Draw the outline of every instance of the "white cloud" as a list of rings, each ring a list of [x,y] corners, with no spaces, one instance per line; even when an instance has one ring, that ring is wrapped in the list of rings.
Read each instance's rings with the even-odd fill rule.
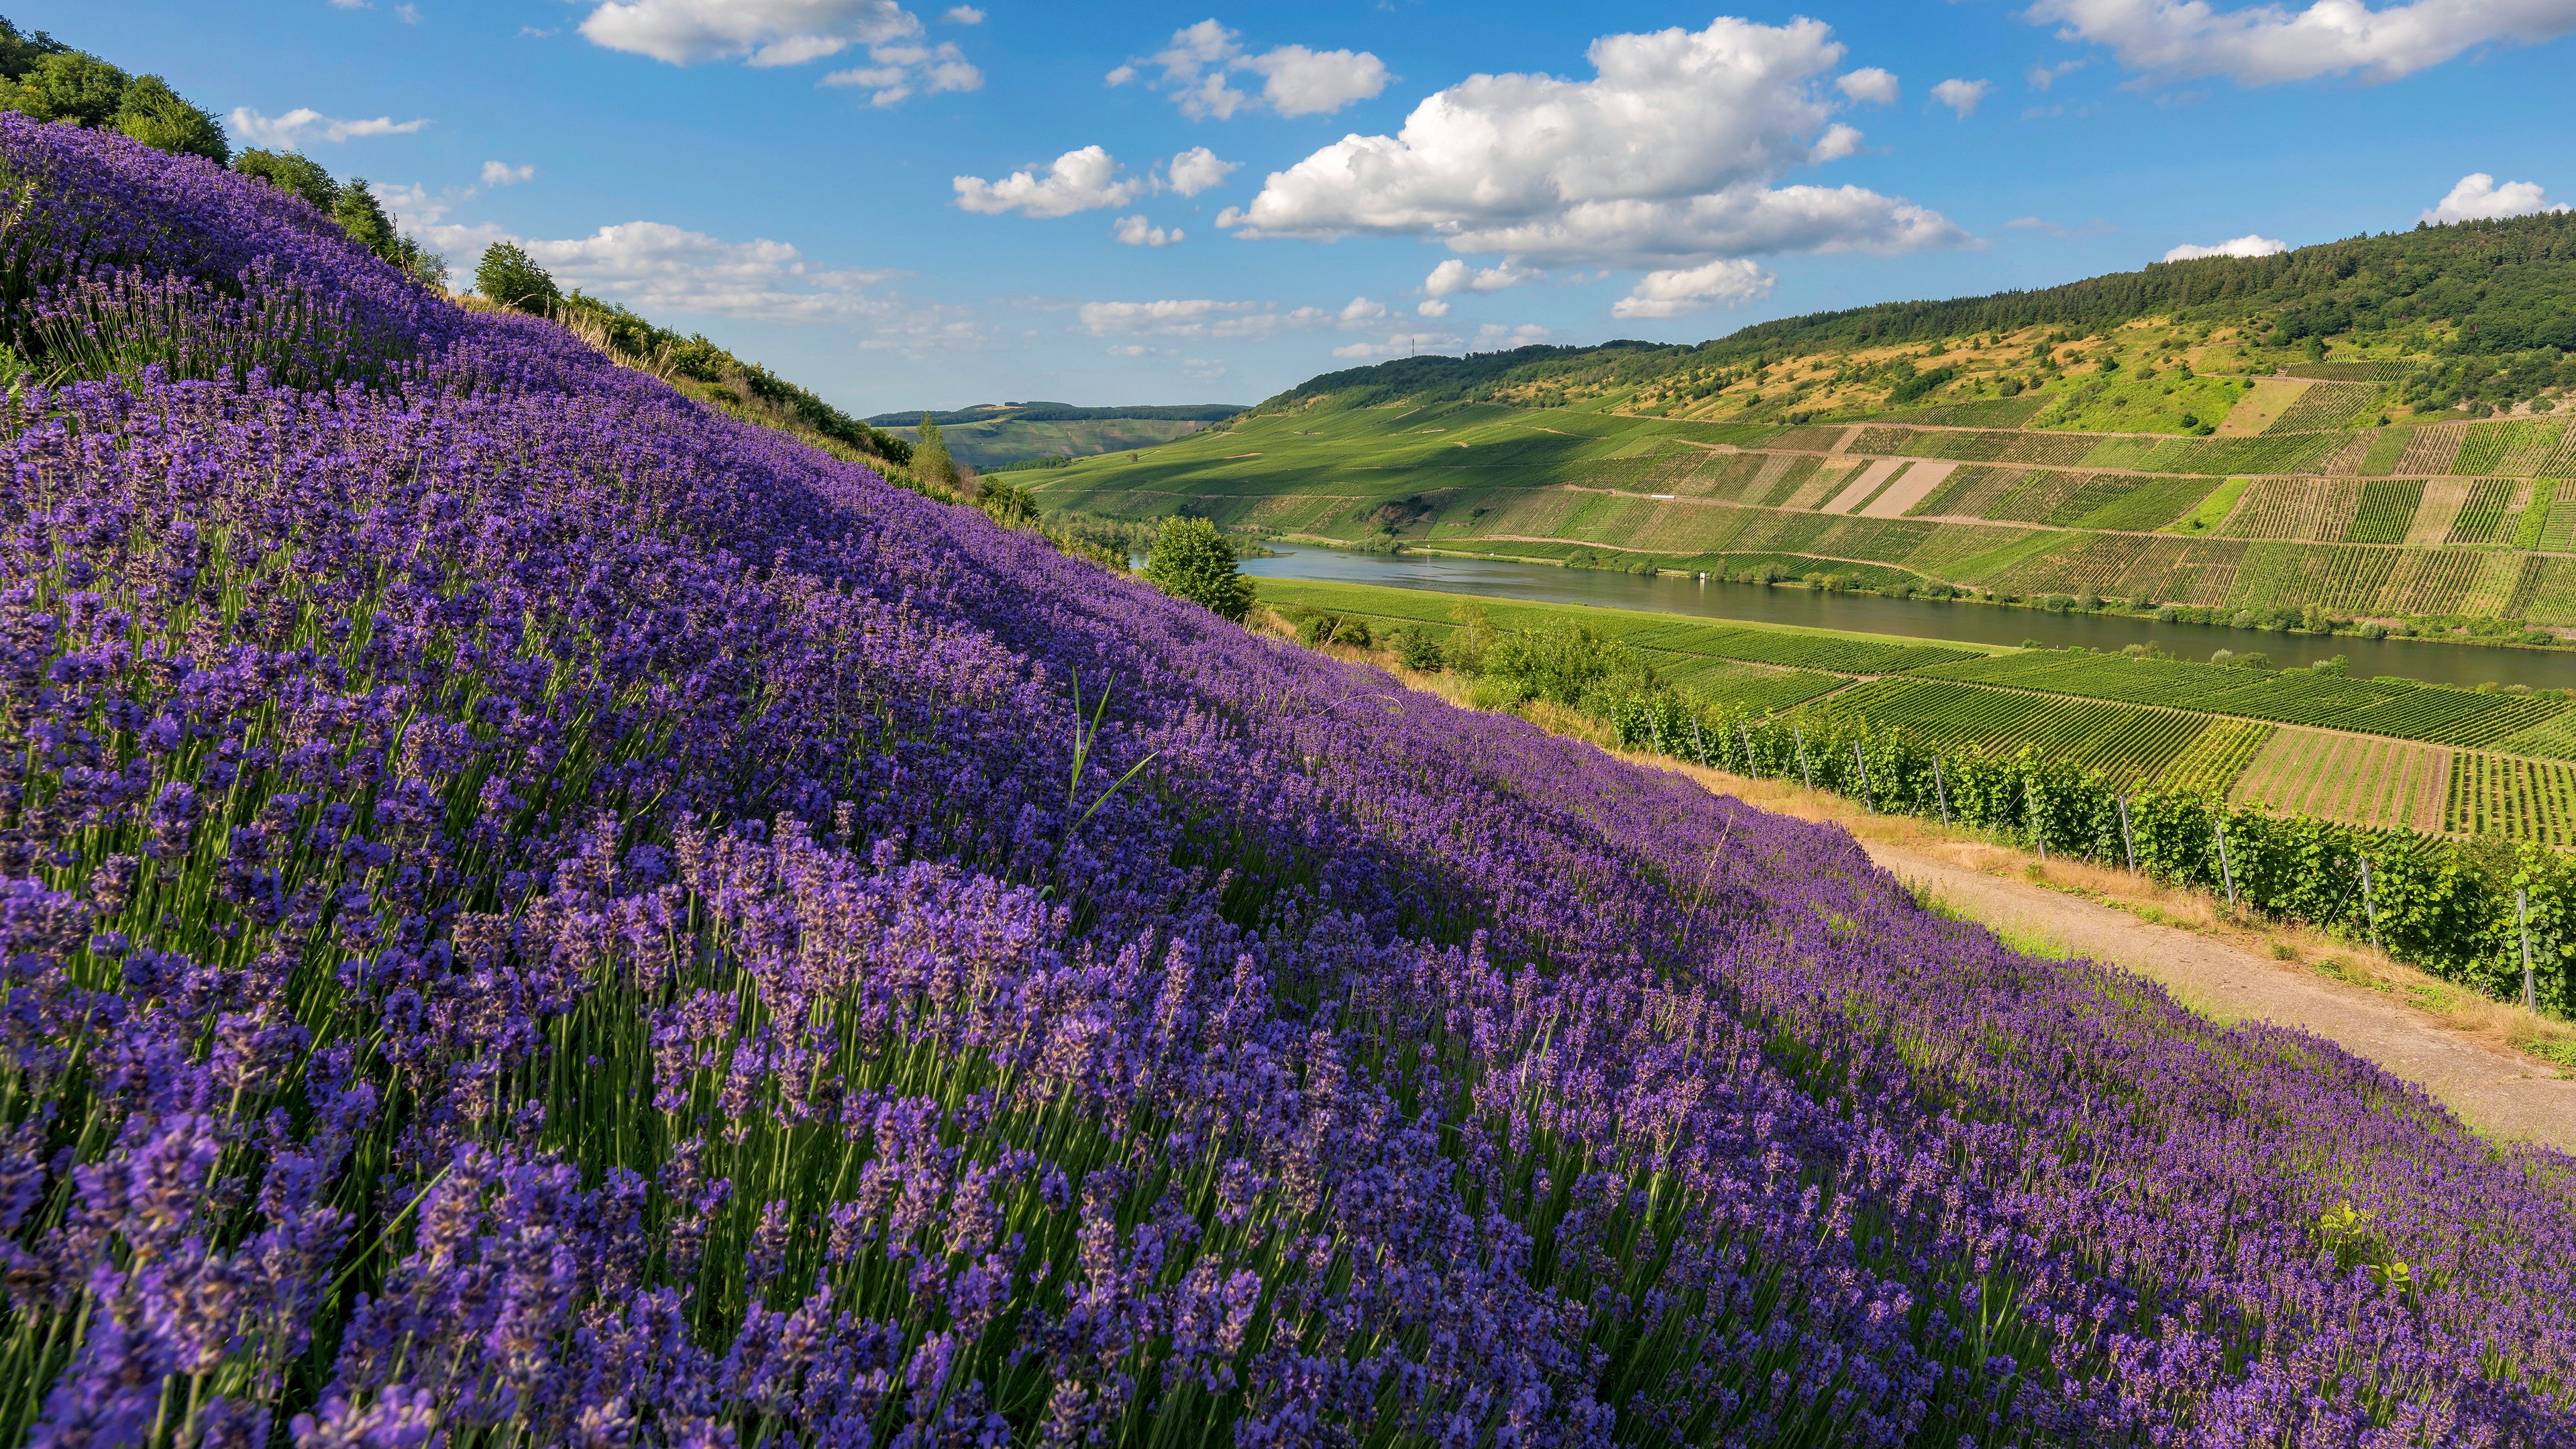
[[[2490,220],[2538,213],[2570,211],[2568,204],[2553,204],[2540,184],[2526,181],[2497,184],[2492,174],[2474,173],[2462,178],[2441,202],[2421,214],[2420,220],[2436,225],[2472,220]]]
[[[328,0],[334,8],[349,9],[364,9],[371,8],[370,0]]]
[[[2295,12],[2273,3],[2222,12],[2203,0],[2035,0],[2024,17],[2036,23],[2058,23],[2061,36],[2109,46],[2125,67],[2167,81],[2210,74],[2252,85],[2351,73],[2373,82],[2395,79],[2449,60],[2476,46],[2502,41],[2536,44],[2576,30],[2576,6],[2565,0],[2419,0],[2372,9],[2356,0],[2319,0]]]
[[[1220,184],[1243,164],[1221,160],[1207,147],[1199,146],[1174,156],[1168,166],[1169,183],[1174,191],[1185,197],[1193,197]]]
[[[971,5],[960,5],[951,8],[943,13],[942,20],[947,23],[970,26],[979,25],[987,18],[984,10]]]
[[[417,133],[431,124],[426,117],[397,123],[389,117],[351,120],[327,116],[308,108],[297,108],[273,118],[247,107],[236,107],[229,116],[233,133],[259,146],[297,151],[310,142],[340,143],[354,138]]]
[[[2066,61],[2053,66],[2036,66],[2026,73],[2027,82],[2032,89],[2043,92],[2049,91],[2057,79],[2083,68],[2088,62],[2079,59]]]
[[[1223,363],[1212,359],[1188,358],[1182,362],[1182,373],[1196,381],[1214,381],[1225,377],[1230,369]]]
[[[1111,235],[1122,244],[1159,248],[1184,241],[1184,232],[1177,228],[1167,229],[1152,226],[1147,217],[1140,214],[1119,218],[1115,224]]]
[[[1549,328],[1535,324],[1524,324],[1517,327],[1490,323],[1479,327],[1477,341],[1479,345],[1519,347],[1545,341],[1552,334]]]
[[[1329,114],[1381,93],[1392,77],[1375,54],[1348,50],[1316,51],[1301,45],[1283,45],[1257,56],[1245,52],[1236,33],[1212,18],[1174,32],[1168,48],[1117,67],[1105,79],[1113,87],[1137,80],[1141,67],[1159,68],[1162,76],[1153,84],[1169,93],[1185,116],[1195,119],[1228,119],[1244,108],[1262,103],[1281,116]],[[1260,101],[1232,85],[1230,75],[1245,71],[1264,77]]]
[[[952,178],[959,208],[980,214],[1004,214],[1015,210],[1031,217],[1058,217],[1084,210],[1124,206],[1146,187],[1138,179],[1116,177],[1117,162],[1097,144],[1059,155],[1042,178],[1030,170],[1017,171],[994,183],[971,175]]]
[[[394,12],[397,19],[406,24],[420,24],[423,18],[415,5],[405,3],[396,5]]]
[[[1534,270],[1522,268],[1509,258],[1496,267],[1476,269],[1461,259],[1451,258],[1439,263],[1425,279],[1423,289],[1430,297],[1441,298],[1463,291],[1483,293],[1497,292],[1538,278],[1541,274]]]
[[[1339,325],[1346,330],[1355,330],[1386,317],[1389,311],[1383,304],[1364,297],[1356,297],[1339,312],[1337,320]]]
[[[2224,257],[2249,258],[2280,254],[2289,250],[2283,242],[2252,234],[2210,246],[2187,244],[2175,246],[2166,253],[2161,260],[2168,262]]]
[[[1984,97],[1992,88],[1992,82],[1985,80],[1970,81],[1953,77],[1933,86],[1931,93],[1934,101],[1953,110],[1959,119],[1964,120],[1973,114]]]
[[[1395,333],[1381,343],[1354,343],[1332,349],[1333,357],[1353,360],[1372,360],[1432,353],[1454,352],[1464,349],[1464,339],[1445,333]]]
[[[888,44],[921,34],[920,21],[891,0],[604,0],[580,23],[579,33],[603,48],[643,55],[677,65],[738,58],[753,66],[795,65],[836,54],[854,45]]]
[[[509,186],[532,181],[537,173],[533,164],[514,166],[498,160],[485,161],[481,170],[481,184],[487,186]]]
[[[1739,259],[1721,259],[1696,268],[1653,271],[1638,282],[1629,295],[1612,305],[1612,316],[1623,319],[1660,319],[1684,316],[1721,305],[1734,306],[1767,296],[1777,279],[1752,262]]]
[[[1841,91],[1855,101],[1883,105],[1892,104],[1898,99],[1900,87],[1897,76],[1882,68],[1867,67],[1855,70],[1840,77],[1835,84]]]
[[[1274,304],[1193,299],[1144,302],[1096,302],[1083,304],[1078,311],[1083,328],[1094,337],[1144,336],[1242,338],[1266,338],[1284,330],[1304,330],[1331,319],[1334,314],[1309,306],[1281,313]]]
[[[966,61],[955,43],[944,42],[933,45],[904,43],[870,46],[868,65],[828,73],[817,83],[822,86],[872,89],[870,103],[878,108],[895,105],[917,93],[965,92],[980,89],[985,79],[979,69]]]
[[[1446,301],[1435,298],[1427,298],[1416,307],[1417,315],[1429,319],[1445,318],[1451,310],[1451,304]]]
[[[1246,62],[1249,69],[1265,77],[1263,96],[1273,110],[1283,117],[1334,113],[1359,100],[1374,98],[1383,91],[1391,78],[1385,66],[1374,54],[1349,50],[1313,51],[1301,45],[1285,45]]]
[[[904,311],[895,301],[866,291],[892,278],[892,272],[816,266],[791,244],[768,239],[734,242],[660,222],[637,221],[603,227],[590,236],[570,239],[527,238],[488,226],[421,225],[418,230],[453,263],[469,269],[484,246],[499,240],[516,241],[563,283],[622,300],[657,318],[676,313],[720,315],[786,323],[886,319]],[[407,223],[424,219],[409,209],[419,197],[419,188],[388,188],[385,195]],[[433,203],[428,214],[438,215],[444,204]]]
[[[1813,162],[1835,106],[1817,83],[1844,54],[1822,23],[1801,20],[1778,28],[1722,17],[1703,31],[1604,36],[1589,47],[1597,78],[1578,82],[1539,74],[1479,75],[1421,101],[1395,136],[1353,134],[1270,176],[1249,208],[1228,210],[1217,223],[1254,236],[1329,237],[1353,233],[1431,235],[1457,252],[1515,255],[1545,264],[1700,262],[1718,255],[1851,249],[1885,253],[1968,243],[1967,233],[1933,211],[1858,188],[1772,187],[1786,173]]]

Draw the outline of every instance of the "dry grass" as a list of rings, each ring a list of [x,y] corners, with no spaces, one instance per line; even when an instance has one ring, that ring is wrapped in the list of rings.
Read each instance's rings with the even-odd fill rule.
[[[2549,1019],[2457,986],[2368,946],[2304,926],[2270,921],[2228,909],[2222,900],[2088,861],[2053,857],[2046,862],[1995,835],[1915,817],[1872,814],[1853,800],[1788,781],[1752,779],[1656,755],[1622,751],[1607,727],[1573,711],[1538,701],[1514,712],[1549,731],[1587,741],[1638,765],[1674,772],[1762,809],[1843,827],[1857,839],[1921,854],[1989,876],[2015,878],[2134,915],[2149,923],[2202,935],[2250,955],[2306,969],[2343,989],[2371,994],[2491,1048],[2521,1052],[2537,1061],[2576,1073],[2576,1024]],[[1407,686],[1470,708],[1467,682],[1453,673],[1427,674],[1401,668],[1390,651],[1332,647],[1324,651],[1337,658],[1376,667]],[[2062,959],[2068,953],[2063,944],[2024,932],[2005,939],[2032,954]],[[1276,613],[1262,608],[1251,621],[1255,627],[1293,638],[1295,629]],[[2208,1004],[2183,996],[2186,1005],[2209,1015]]]

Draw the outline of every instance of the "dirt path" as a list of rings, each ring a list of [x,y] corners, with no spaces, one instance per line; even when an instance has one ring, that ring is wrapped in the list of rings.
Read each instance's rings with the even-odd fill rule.
[[[2022,881],[2000,878],[1914,849],[1864,840],[1873,859],[1901,879],[1940,895],[1963,914],[2017,936],[2062,946],[2070,953],[2110,962],[2163,984],[2188,1005],[2222,1021],[2266,1020],[2316,1033],[2422,1087],[2472,1126],[2500,1139],[2537,1142],[2576,1152],[2576,1080],[2541,1076],[2531,1063],[2430,1023],[2404,1006],[2194,932],[2148,923],[2133,914]]]

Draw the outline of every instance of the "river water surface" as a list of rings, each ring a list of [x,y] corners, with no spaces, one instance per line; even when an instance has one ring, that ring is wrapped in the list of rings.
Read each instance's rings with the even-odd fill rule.
[[[2520,683],[2536,688],[2576,688],[2576,650],[2549,651],[2243,630],[2138,618],[1853,594],[1490,560],[1411,554],[1392,556],[1275,543],[1276,557],[1245,560],[1242,571],[1249,576],[1387,585],[1537,602],[1561,603],[1866,632],[1953,642],[2118,649],[2132,643],[2157,643],[2181,658],[2204,659],[2217,648],[2264,652],[2277,667],[2299,668],[2340,654],[2356,675],[2392,675],[2459,685]]]

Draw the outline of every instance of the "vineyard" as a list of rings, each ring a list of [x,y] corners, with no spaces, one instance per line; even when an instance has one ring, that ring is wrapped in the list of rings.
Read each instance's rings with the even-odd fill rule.
[[[2459,833],[2487,835],[2554,846],[2576,846],[2576,765],[2464,752],[2454,758],[2448,793],[2448,828]]]
[[[1849,679],[1835,675],[1643,648],[1637,651],[1654,668],[1661,682],[1710,704],[1728,706],[1749,714],[1768,714],[1791,709],[1849,684]]]
[[[2263,431],[2268,435],[2343,429],[2360,419],[2366,409],[2375,409],[2381,389],[2368,383],[2320,381],[2312,385]]]
[[[2222,529],[2227,536],[2263,539],[2333,541],[2343,539],[2353,527],[2364,499],[2366,486],[2350,480],[2278,478],[2257,481]]]
[[[2357,511],[2344,536],[2351,543],[2394,544],[2404,541],[2422,501],[2424,486],[2422,480],[2374,478],[2364,481]]]
[[[2234,803],[2374,827],[2401,827],[2428,833],[2444,830],[2453,751],[2445,747],[2308,729],[2283,729],[2253,759],[2232,792]]]
[[[2571,706],[2560,700],[2472,691],[2395,679],[2370,679],[2297,671],[2276,673],[2173,660],[2131,658],[2079,650],[2032,650],[1925,669],[1926,676],[2144,704],[2155,704],[2304,725],[2472,747],[2491,745],[2567,713]]]
[[[2454,545],[2481,545],[2495,543],[2515,499],[2522,491],[2522,485],[2510,479],[2492,478],[2479,480],[2471,486],[2443,541]]]
[[[2168,764],[2155,783],[2164,788],[2223,796],[2278,731],[2276,726],[2252,721],[2213,717],[2206,728]]]
[[[1940,746],[1964,748],[2000,758],[2035,744],[2046,757],[2088,770],[2098,770],[2124,786],[2154,779],[2182,756],[2213,722],[2206,717],[2182,712],[2073,700],[1918,678],[1881,678],[1855,687],[1816,706],[1834,715],[1863,719],[1873,728],[1902,730]]]

